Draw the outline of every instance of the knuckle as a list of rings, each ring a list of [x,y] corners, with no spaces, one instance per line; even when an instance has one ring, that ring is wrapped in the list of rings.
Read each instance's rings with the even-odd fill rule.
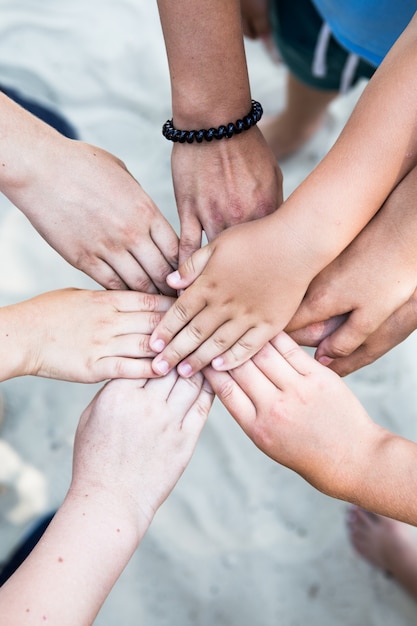
[[[183,324],[188,322],[189,320],[189,314],[187,308],[187,306],[183,304],[180,299],[175,302],[175,303],[172,310],[176,318]]]
[[[158,325],[161,321],[163,317],[161,313],[155,312],[154,312],[149,315],[148,323],[149,327],[148,328],[149,332],[153,332],[153,331]]]
[[[351,355],[354,350],[356,346],[352,345],[353,344],[346,341],[337,342],[328,347],[330,348],[329,352],[333,358],[345,358]]]
[[[228,345],[228,342],[226,337],[221,334],[220,334],[213,336],[213,342],[218,352],[219,350],[222,352],[227,349]]]
[[[145,356],[146,357],[151,356],[155,354],[151,349],[149,343],[149,339],[151,338],[147,335],[139,335],[137,342],[138,354],[141,357]]]
[[[232,398],[234,391],[234,384],[232,380],[229,379],[221,383],[220,383],[216,389],[216,393],[221,401],[225,401],[227,406],[227,400]]]
[[[187,332],[190,337],[193,341],[195,343],[200,344],[203,338],[203,334],[202,330],[198,326],[193,323],[190,323],[187,327]]]
[[[158,310],[158,298],[156,294],[146,293],[141,293],[140,296],[139,308],[143,311],[147,311],[152,312]]]
[[[100,281],[102,285],[108,289],[113,290],[122,290],[126,289],[126,285],[125,284],[120,278],[116,276],[113,276],[104,281]]]
[[[255,348],[254,343],[249,340],[245,337],[241,337],[237,342],[237,346],[241,349],[246,352],[251,351]]]
[[[148,293],[155,292],[155,288],[151,280],[146,276],[137,276],[132,282],[131,288],[135,291]]]

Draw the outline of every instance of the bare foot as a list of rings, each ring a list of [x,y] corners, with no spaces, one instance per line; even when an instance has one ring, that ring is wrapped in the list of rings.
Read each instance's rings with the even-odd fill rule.
[[[320,129],[325,119],[325,113],[307,124],[294,124],[292,115],[288,111],[284,111],[278,115],[269,117],[262,121],[259,126],[268,144],[271,148],[278,161],[290,156],[303,147],[306,142]]]
[[[337,92],[315,89],[301,82],[288,72],[286,90],[286,102],[284,110],[277,115],[265,119],[259,126],[266,140],[278,160],[283,159],[299,149],[317,132],[324,122],[328,105],[338,96]]]
[[[417,599],[417,542],[410,532],[410,527],[402,522],[374,514],[355,506],[349,508],[347,521],[350,540],[354,548],[360,556],[377,568],[395,577],[398,582]]]

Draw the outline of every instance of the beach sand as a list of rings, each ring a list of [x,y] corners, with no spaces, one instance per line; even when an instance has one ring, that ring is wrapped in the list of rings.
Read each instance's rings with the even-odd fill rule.
[[[193,458],[176,489],[158,513],[149,532],[110,595],[95,623],[99,626],[169,626],[393,626],[410,626],[417,623],[417,604],[394,583],[359,559],[349,546],[345,524],[346,504],[320,494],[295,474],[266,458],[245,436],[218,402],[212,412]],[[82,138],[118,155],[177,228],[178,224],[170,174],[170,144],[161,137],[161,125],[171,114],[167,63],[155,1],[146,0],[1,0],[0,45],[0,81],[61,110],[77,128]],[[29,377],[2,383],[0,390],[6,401],[6,414],[0,433],[0,560],[5,556],[39,514],[58,507],[69,485],[73,438],[79,415],[99,386],[78,385]],[[41,292],[66,286],[98,288],[95,283],[62,260],[40,237],[22,214],[2,196],[0,200],[0,305],[19,301]],[[348,382],[376,421],[412,439],[417,439],[417,375],[415,338],[411,338],[375,364],[351,376]],[[325,126],[303,150],[283,164],[286,195],[300,182],[331,146],[360,93],[360,89],[333,104]],[[248,42],[247,49],[253,97],[261,101],[268,114],[282,106],[285,70],[271,61],[260,44]]]

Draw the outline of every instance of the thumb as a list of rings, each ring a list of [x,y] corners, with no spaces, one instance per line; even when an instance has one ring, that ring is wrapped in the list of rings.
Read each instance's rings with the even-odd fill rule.
[[[213,248],[211,244],[208,244],[197,251],[190,257],[174,272],[168,275],[167,280],[168,285],[175,290],[179,290],[187,288],[201,273],[207,264],[213,252]]]

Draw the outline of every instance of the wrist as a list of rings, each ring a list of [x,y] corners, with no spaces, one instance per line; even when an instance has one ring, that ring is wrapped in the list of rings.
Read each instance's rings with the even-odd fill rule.
[[[74,476],[66,498],[74,506],[88,508],[92,516],[107,520],[102,529],[111,528],[123,528],[123,532],[133,549],[137,548],[151,523],[155,512],[149,508],[145,508],[140,501],[114,480],[112,485],[110,480],[104,484],[99,478],[91,480],[85,478],[86,471],[81,479],[74,478]]]
[[[0,308],[0,381],[31,374],[30,367],[30,355],[32,346],[30,342],[31,334],[26,332],[25,322],[21,318],[20,312],[22,305],[21,303]],[[22,328],[24,336],[22,337]]]

